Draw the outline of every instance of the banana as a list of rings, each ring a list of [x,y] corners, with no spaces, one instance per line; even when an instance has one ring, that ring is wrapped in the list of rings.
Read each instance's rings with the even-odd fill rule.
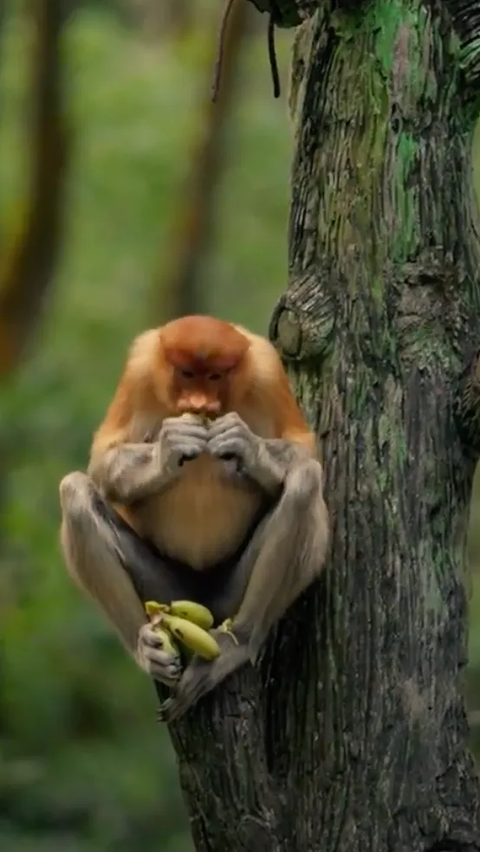
[[[212,660],[219,656],[220,652],[220,646],[211,634],[197,625],[183,618],[164,613],[162,616],[162,623],[175,638],[199,656],[207,660]]]
[[[179,651],[171,637],[173,636],[190,650],[207,660],[214,660],[220,653],[220,647],[215,639],[208,632],[214,622],[211,612],[204,606],[195,602],[179,600],[173,602],[169,605],[151,601],[145,602],[145,609],[158,635],[162,637],[162,648],[167,652],[178,655]]]
[[[144,606],[147,614],[150,619],[163,613],[169,611],[169,606],[166,604],[161,604],[155,601],[147,601]]]
[[[170,614],[187,620],[197,625],[207,631],[213,627],[214,620],[211,612],[204,606],[199,603],[183,600],[172,601],[169,611]]]
[[[155,601],[148,601],[144,604],[148,617],[153,618],[166,613],[183,618],[197,625],[207,631],[213,627],[214,620],[211,612],[204,606],[196,602],[185,600],[174,601],[170,604],[161,604]]]

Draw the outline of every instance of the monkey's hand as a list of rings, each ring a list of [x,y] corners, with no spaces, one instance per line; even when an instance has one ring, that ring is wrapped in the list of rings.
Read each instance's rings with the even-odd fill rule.
[[[149,622],[140,628],[135,658],[138,664],[147,674],[171,688],[178,682],[181,676],[181,659],[179,653],[173,652],[171,648],[166,649],[161,635],[155,630]]]
[[[208,437],[207,427],[200,417],[190,414],[185,414],[179,417],[168,418],[164,420],[159,434],[158,441],[160,449],[160,460],[162,469],[167,474],[175,474],[184,463],[195,458],[203,452],[206,448]]]
[[[209,429],[208,435],[207,452],[216,457],[224,460],[237,459],[242,471],[259,484],[261,488],[269,494],[275,494],[282,486],[287,470],[287,466],[281,463],[281,457],[270,451],[269,444],[278,442],[269,442],[253,433],[237,412],[230,412],[212,423]]]
[[[193,657],[184,672],[172,696],[163,703],[158,713],[158,720],[166,722],[175,721],[185,714],[187,710],[228,676],[249,661],[248,646],[242,642],[236,642],[232,636],[221,629],[217,629],[210,631],[220,645],[221,651],[220,655],[213,661],[207,661],[197,656]]]
[[[183,415],[182,417],[168,418],[164,420],[157,440],[153,443],[123,443],[110,447],[105,451],[93,453],[89,467],[89,474],[102,493],[110,500],[128,505],[157,494],[171,483],[180,473],[183,462],[194,458],[205,450],[208,432],[201,419],[192,415]]]

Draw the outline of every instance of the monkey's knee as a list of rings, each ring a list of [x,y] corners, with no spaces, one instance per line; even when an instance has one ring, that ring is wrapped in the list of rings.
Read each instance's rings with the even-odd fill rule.
[[[79,536],[87,537],[98,535],[98,523],[102,517],[101,506],[102,501],[92,481],[86,474],[79,472],[73,472],[66,475],[61,481],[59,487],[59,493],[62,512],[62,541],[66,537]]]
[[[89,566],[105,556],[116,551],[114,534],[109,524],[105,523],[107,509],[93,482],[86,474],[79,472],[72,472],[62,479],[59,486],[60,501],[62,510],[62,521],[60,531],[60,542],[69,568],[74,574],[84,571],[84,566]]]
[[[70,514],[83,509],[91,500],[93,484],[89,477],[82,472],[76,471],[68,474],[61,479],[59,486],[59,494],[61,507],[64,514]]]

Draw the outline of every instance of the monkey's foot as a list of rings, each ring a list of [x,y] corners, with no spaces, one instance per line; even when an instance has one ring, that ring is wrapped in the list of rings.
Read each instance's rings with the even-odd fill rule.
[[[147,623],[141,627],[139,632],[136,656],[139,665],[152,677],[170,688],[180,681],[182,673],[182,666],[180,654],[169,633],[161,627]]]
[[[211,632],[215,637],[221,648],[220,656],[212,661],[203,660],[195,655],[185,670],[172,696],[163,703],[158,713],[158,721],[172,722],[180,718],[202,697],[212,690],[228,676],[249,661],[248,645],[241,644],[236,640],[237,644],[232,644],[231,637],[225,630],[218,628]]]

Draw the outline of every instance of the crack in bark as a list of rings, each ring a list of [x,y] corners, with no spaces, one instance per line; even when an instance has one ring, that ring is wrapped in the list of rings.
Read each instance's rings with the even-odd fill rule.
[[[480,85],[480,0],[445,0],[445,4],[451,14],[454,26],[461,40],[461,63],[465,79],[465,90],[464,94],[477,97]]]
[[[480,454],[480,347],[477,346],[476,350],[468,362],[459,379],[453,398],[454,414],[457,427],[461,439],[464,443],[466,451],[470,453],[472,458],[477,461]]]

